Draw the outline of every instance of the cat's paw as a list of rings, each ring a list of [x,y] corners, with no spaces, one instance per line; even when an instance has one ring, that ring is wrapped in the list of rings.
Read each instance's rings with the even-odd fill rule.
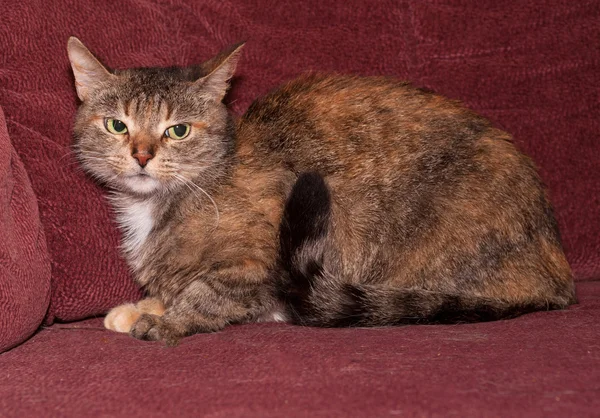
[[[110,310],[106,316],[104,322],[105,328],[114,331],[122,333],[129,333],[133,325],[141,315],[146,313],[161,316],[164,314],[165,308],[161,301],[155,298],[147,298],[140,301],[135,304],[129,303],[118,306]]]
[[[153,314],[142,314],[133,325],[130,331],[130,335],[137,339],[149,341],[158,341],[163,340],[167,345],[172,346],[177,345],[180,339],[169,327],[161,317]]]
[[[127,304],[121,305],[114,308],[109,311],[104,320],[104,325],[106,329],[122,333],[129,333],[134,323],[137,321],[141,314],[134,304],[129,303]]]

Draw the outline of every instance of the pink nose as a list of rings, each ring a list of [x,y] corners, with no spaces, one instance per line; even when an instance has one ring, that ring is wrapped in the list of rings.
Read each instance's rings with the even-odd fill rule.
[[[148,161],[153,158],[152,154],[146,151],[141,151],[137,152],[132,155],[138,162],[138,163],[141,167],[145,167],[146,166]]]

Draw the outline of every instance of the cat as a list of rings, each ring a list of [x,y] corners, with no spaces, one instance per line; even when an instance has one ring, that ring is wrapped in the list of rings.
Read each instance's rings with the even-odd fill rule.
[[[307,326],[381,326],[420,323],[452,323],[503,319],[538,310],[561,309],[576,302],[573,278],[561,246],[557,225],[544,189],[532,161],[517,150],[509,135],[455,101],[391,78],[305,74],[256,100],[242,117],[235,120],[222,102],[241,54],[242,44],[235,45],[199,66],[108,70],[77,38],[69,38],[68,51],[80,104],[74,126],[74,148],[85,171],[112,190],[110,197],[122,232],[124,256],[148,299],[114,308],[105,318],[105,327],[146,340],[162,340],[171,345],[190,334],[220,330],[229,324],[259,321],[284,321]]]

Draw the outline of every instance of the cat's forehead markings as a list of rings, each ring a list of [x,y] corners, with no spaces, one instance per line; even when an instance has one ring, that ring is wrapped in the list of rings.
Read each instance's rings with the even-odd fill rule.
[[[126,100],[123,105],[124,111],[125,116],[129,117],[131,110],[131,104],[132,100],[128,99],[130,100]]]
[[[166,120],[170,120],[172,115],[172,109],[169,102],[167,101],[163,101],[166,112],[165,117]]]
[[[155,102],[153,97],[149,97],[146,103],[145,109],[143,113],[144,120],[149,121],[153,120],[155,115],[154,116],[155,111],[154,113],[155,107],[154,109]]]
[[[133,100],[135,104],[135,109],[134,113],[138,116],[140,112],[140,108],[145,100],[145,96],[146,95],[142,94],[141,95],[133,99]]]

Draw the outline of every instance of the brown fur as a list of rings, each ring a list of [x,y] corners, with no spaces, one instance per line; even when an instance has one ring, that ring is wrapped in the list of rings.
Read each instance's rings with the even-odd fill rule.
[[[74,38],[68,47],[82,104],[75,125],[76,146],[84,168],[114,190],[112,199],[125,234],[124,249],[137,281],[150,297],[158,298],[166,308],[163,317],[151,312],[141,313],[129,331],[136,338],[174,342],[188,334],[218,330],[231,323],[284,318],[300,324],[328,326],[499,319],[538,309],[561,308],[575,302],[574,287],[548,200],[532,162],[516,150],[509,136],[457,103],[390,78],[307,75],[290,82],[255,102],[235,126],[221,101],[241,50],[237,46],[194,68],[107,70]],[[166,127],[185,122],[192,126],[188,139],[174,140],[162,134]],[[114,136],[101,126],[106,117],[123,120],[128,126],[128,135]],[[145,168],[140,167],[133,155],[142,151],[152,155]]]

